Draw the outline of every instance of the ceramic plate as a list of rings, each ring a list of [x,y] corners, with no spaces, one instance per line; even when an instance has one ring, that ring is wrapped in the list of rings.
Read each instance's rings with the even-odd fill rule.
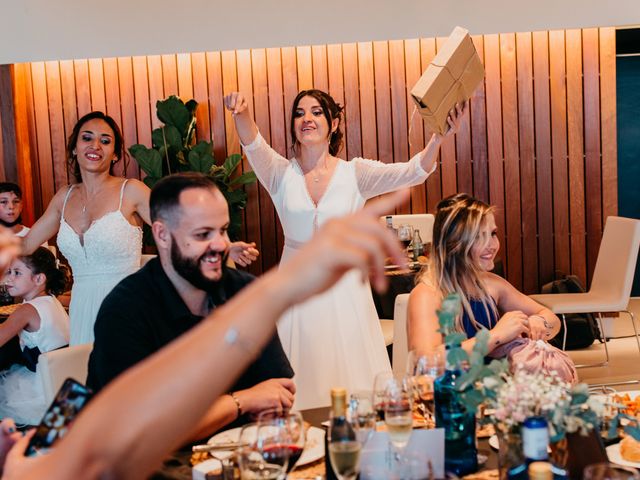
[[[634,462],[626,460],[623,458],[620,452],[620,443],[619,443],[606,447],[606,452],[610,462],[617,464],[621,466],[629,467],[640,468],[640,462]]]
[[[301,466],[314,462],[324,457],[324,430],[316,427],[310,427],[306,433],[306,439],[305,448],[301,456],[296,465]],[[215,435],[209,439],[208,444],[232,442],[237,442],[238,440],[241,428],[234,428]],[[217,458],[226,458],[231,452],[218,451],[214,452]]]

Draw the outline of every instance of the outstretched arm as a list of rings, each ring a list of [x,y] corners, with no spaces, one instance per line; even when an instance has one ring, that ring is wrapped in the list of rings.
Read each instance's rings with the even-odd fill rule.
[[[249,145],[254,141],[258,133],[258,128],[248,109],[248,103],[246,98],[241,92],[234,92],[224,97],[224,106],[232,113],[236,127],[240,140],[243,145]]]
[[[372,203],[359,212],[348,217],[328,221],[311,241],[295,256],[278,270],[273,270],[253,282],[193,329],[118,378],[99,394],[80,415],[70,432],[49,455],[28,460],[22,456],[28,439],[20,441],[11,452],[6,464],[5,479],[127,478],[146,478],[159,463],[164,455],[184,442],[215,399],[225,391],[273,335],[276,321],[287,308],[329,288],[345,273],[354,268],[371,277],[373,286],[379,289],[386,287],[384,268],[386,256],[402,264],[402,251],[397,241],[379,222],[378,218],[407,198],[407,192],[402,192]]]
[[[44,213],[31,228],[23,240],[23,253],[26,255],[33,253],[36,249],[55,235],[59,229],[61,219],[61,215],[64,199],[70,187],[59,190],[53,197]]]

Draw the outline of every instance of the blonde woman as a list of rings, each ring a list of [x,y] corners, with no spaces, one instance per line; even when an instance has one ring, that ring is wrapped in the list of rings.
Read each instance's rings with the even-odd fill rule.
[[[446,198],[437,205],[430,265],[421,272],[416,286],[411,293],[409,302],[408,335],[409,348],[430,351],[440,346],[444,342],[438,330],[438,321],[436,313],[444,296],[455,291],[462,297],[463,315],[458,319],[457,330],[466,334],[468,338],[462,345],[464,349],[470,351],[473,347],[477,331],[482,328],[488,329],[490,334],[489,351],[493,351],[519,337],[528,337],[534,340],[549,340],[559,332],[560,324],[558,317],[549,310],[520,292],[507,281],[491,272],[499,247],[493,207],[462,192]]]

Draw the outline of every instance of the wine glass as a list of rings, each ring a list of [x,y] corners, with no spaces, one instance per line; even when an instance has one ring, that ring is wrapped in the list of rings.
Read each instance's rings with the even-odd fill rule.
[[[414,407],[429,424],[434,423],[433,419],[435,414],[434,405],[434,391],[433,387],[435,379],[443,374],[445,365],[444,353],[437,350],[426,352],[420,352],[413,350],[408,353],[407,370],[407,374],[411,379],[413,390]]]
[[[385,393],[385,420],[391,444],[394,446],[397,452],[396,458],[399,459],[399,455],[408,444],[412,432],[413,422],[412,410],[413,398],[413,394],[410,379],[407,377],[403,378],[395,378],[391,381],[387,383],[387,387]]]
[[[288,452],[288,465],[286,473],[291,472],[295,467],[296,463],[302,455],[305,445],[305,431],[303,418],[300,412],[294,411],[285,411],[277,409],[271,409],[262,412],[259,414],[257,423],[259,428],[265,426],[270,426],[277,429],[285,429],[290,441],[287,445],[283,446]]]
[[[408,249],[411,243],[413,235],[413,230],[411,226],[406,224],[401,224],[398,228],[397,232],[398,238],[404,247],[407,254],[408,254]]]
[[[289,460],[288,449],[282,447],[289,444],[290,440],[284,429],[279,429],[272,426],[260,426],[256,423],[246,425],[240,430],[240,446],[236,452],[242,480],[281,480],[285,478]]]
[[[375,376],[372,399],[373,407],[376,413],[378,421],[384,421],[385,415],[384,407],[385,405],[385,391],[389,382],[393,381],[394,377],[393,373],[390,371],[384,371],[379,373]]]
[[[358,439],[362,445],[365,445],[374,431],[376,426],[376,413],[373,408],[372,395],[372,391],[360,391],[352,394],[350,397],[347,414],[349,419]]]

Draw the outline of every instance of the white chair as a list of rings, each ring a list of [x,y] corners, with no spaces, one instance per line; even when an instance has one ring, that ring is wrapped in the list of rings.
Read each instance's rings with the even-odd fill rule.
[[[418,228],[423,243],[431,243],[433,234],[433,226],[435,218],[433,214],[411,214],[407,215],[392,215],[392,224],[394,228],[404,224],[410,225],[414,230]],[[386,217],[381,217],[381,222],[386,223]]]
[[[586,313],[597,313],[601,332],[604,337],[602,313],[612,313],[623,312],[629,315],[634,329],[637,345],[640,353],[640,343],[633,313],[629,311],[628,307],[640,242],[640,220],[612,216],[607,218],[589,291],[584,293],[530,295],[534,300],[546,306],[561,317],[564,325],[563,350],[566,345],[566,338],[567,332],[565,314]],[[608,364],[609,358],[607,342],[604,342],[606,360],[600,363],[576,366],[581,367],[604,366]]]
[[[44,390],[46,403],[50,403],[66,378],[70,377],[84,384],[87,378],[89,357],[93,347],[93,343],[62,348],[41,354],[38,358],[36,373],[41,379]]]
[[[394,340],[394,321],[386,319],[381,319],[379,320],[385,343],[385,346],[388,346],[392,344]]]
[[[408,352],[407,325],[407,313],[408,308],[409,294],[401,294],[396,297],[394,308],[393,333],[392,368],[394,375],[399,376],[404,376],[406,372]]]

